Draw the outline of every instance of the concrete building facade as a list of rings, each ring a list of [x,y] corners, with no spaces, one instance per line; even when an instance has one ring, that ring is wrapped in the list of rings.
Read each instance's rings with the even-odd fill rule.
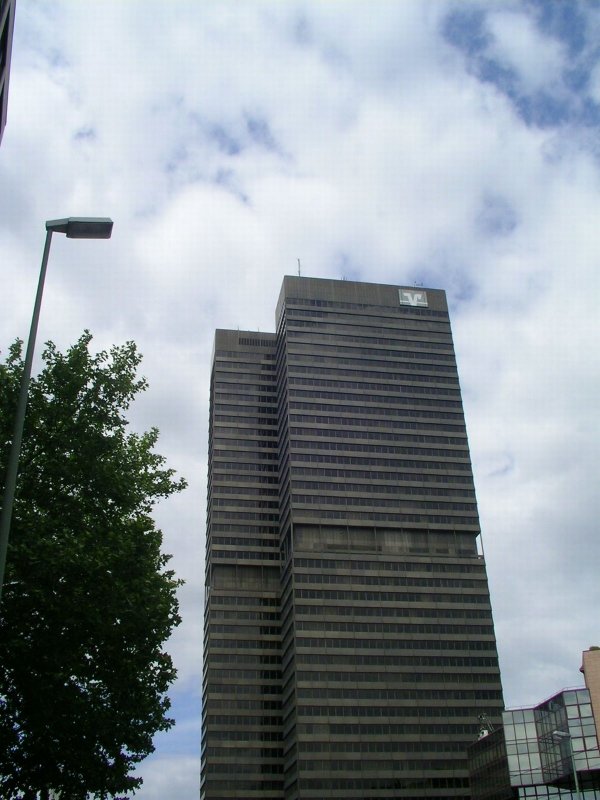
[[[336,798],[367,800],[470,797],[466,750],[483,711],[499,724],[503,704],[485,564],[475,544],[480,531],[460,389],[445,294],[438,290],[286,276],[276,310],[276,334],[217,330],[211,387],[207,535],[203,727],[201,797],[292,800]]]
[[[8,96],[12,43],[14,24],[15,4],[15,0],[0,0],[0,144],[1,142],[7,118]]]

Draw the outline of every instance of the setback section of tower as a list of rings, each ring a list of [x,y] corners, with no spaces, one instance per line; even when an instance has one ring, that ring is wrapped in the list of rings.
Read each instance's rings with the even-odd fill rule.
[[[259,798],[263,800],[282,800],[281,667],[279,598],[280,590],[277,433],[276,421],[275,334],[258,334],[218,330],[216,334],[210,397],[210,409],[203,693],[201,797],[210,800],[218,798]]]

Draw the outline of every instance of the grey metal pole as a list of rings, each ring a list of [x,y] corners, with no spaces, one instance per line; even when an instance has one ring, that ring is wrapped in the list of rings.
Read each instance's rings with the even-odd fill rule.
[[[581,800],[581,796],[577,771],[573,746],[572,738],[570,733],[568,738],[571,760],[572,767],[574,779],[575,789],[576,796],[578,800]]]
[[[53,230],[49,228],[47,231],[38,285],[20,388],[20,392],[16,411],[13,436],[8,460],[0,520],[0,601],[1,601],[8,544],[15,493],[23,431],[28,397],[28,393],[36,338],[46,272]]]

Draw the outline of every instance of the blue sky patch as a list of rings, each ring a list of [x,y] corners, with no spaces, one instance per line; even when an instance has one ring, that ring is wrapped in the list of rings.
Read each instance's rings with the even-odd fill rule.
[[[489,194],[484,197],[481,210],[477,217],[476,223],[478,227],[484,234],[489,235],[505,236],[509,234],[516,228],[518,221],[517,215],[514,209],[506,199],[499,195],[493,194]]]

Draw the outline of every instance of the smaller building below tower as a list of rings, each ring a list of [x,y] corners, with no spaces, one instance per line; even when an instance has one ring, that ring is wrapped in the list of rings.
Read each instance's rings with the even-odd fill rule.
[[[600,800],[600,754],[598,743],[600,696],[600,648],[596,647],[584,652],[582,670],[587,686],[563,690],[536,706],[506,710],[503,714],[503,724],[501,728],[484,733],[469,749],[469,766],[472,800],[512,800],[516,798],[573,798],[577,800]]]

